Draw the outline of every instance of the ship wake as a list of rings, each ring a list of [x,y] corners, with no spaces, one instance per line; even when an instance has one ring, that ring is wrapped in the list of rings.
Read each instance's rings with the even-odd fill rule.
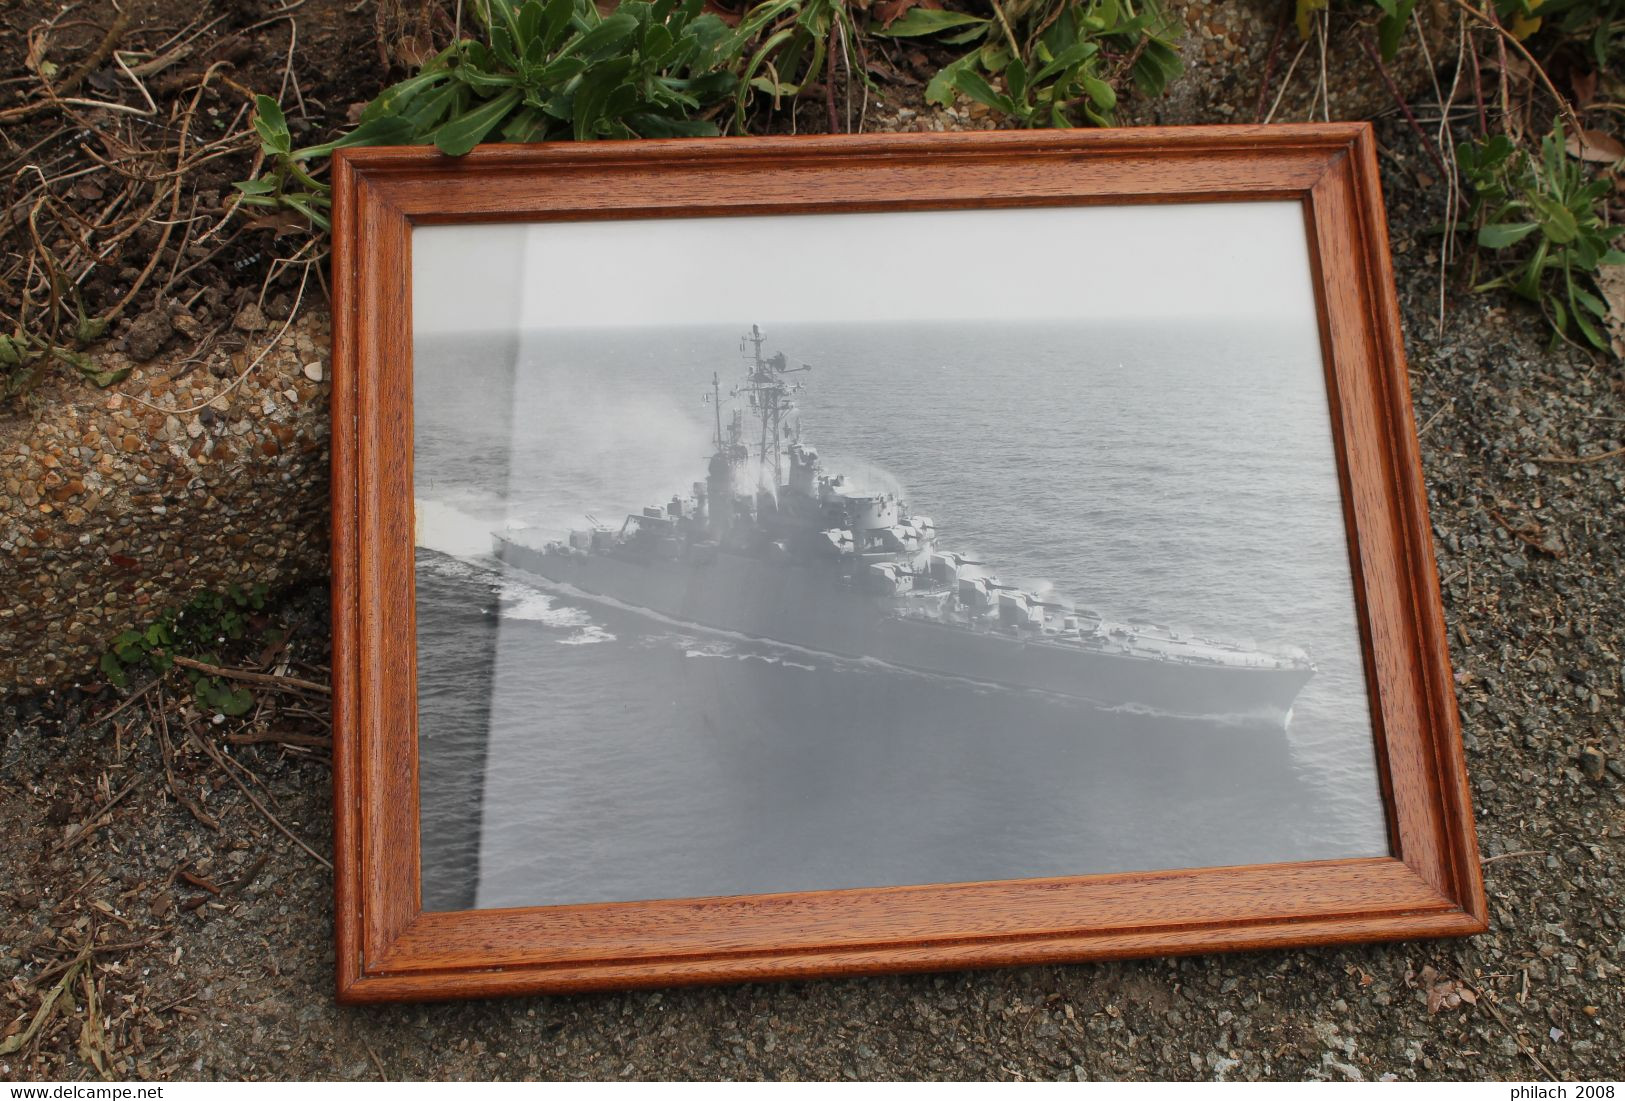
[[[504,620],[531,622],[568,634],[557,640],[562,645],[587,645],[615,640],[615,635],[599,624],[582,608],[559,604],[555,596],[510,574],[491,553],[490,530],[497,524],[443,501],[418,498],[414,500],[415,516],[415,545],[436,553],[429,567],[451,580],[489,582],[495,590],[496,603],[479,610]]]
[[[694,660],[730,657],[743,661],[755,659],[794,668],[811,669],[817,667],[788,659],[785,654],[806,658],[838,670],[863,671],[963,686],[977,692],[1011,693],[1072,706],[1081,705],[1098,712],[1251,729],[1264,726],[1286,730],[1292,713],[1268,708],[1246,713],[1195,714],[1166,710],[1139,704],[1116,704],[1092,699],[1086,696],[920,669],[870,656],[856,657],[805,647],[685,620],[597,593],[589,593],[568,584],[550,580],[544,583],[547,591],[571,600],[612,609],[672,628],[687,644],[684,655]],[[691,633],[727,641],[745,650],[729,655],[709,647],[698,647],[680,636]],[[771,658],[761,653],[764,648],[776,656]]]

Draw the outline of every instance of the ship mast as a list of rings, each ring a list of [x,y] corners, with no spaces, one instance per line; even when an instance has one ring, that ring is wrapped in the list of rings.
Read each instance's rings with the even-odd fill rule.
[[[782,375],[812,370],[806,365],[790,369],[782,352],[766,358],[761,352],[766,338],[755,324],[746,338],[752,346],[751,365],[746,385],[742,389],[748,392],[752,410],[758,415],[761,423],[759,454],[761,474],[765,477],[770,462],[773,474],[772,488],[775,492],[783,482],[782,449],[782,427],[784,415],[794,410],[793,394],[801,387],[784,382]]]
[[[721,452],[724,446],[722,432],[719,374],[713,371],[713,389],[712,400],[715,416],[715,451]]]

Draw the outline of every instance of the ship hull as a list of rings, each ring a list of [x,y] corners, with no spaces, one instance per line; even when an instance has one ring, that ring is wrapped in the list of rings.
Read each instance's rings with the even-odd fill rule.
[[[911,671],[1003,687],[1034,690],[1086,701],[1099,706],[1139,708],[1182,717],[1284,719],[1313,670],[1305,668],[1264,668],[1193,664],[1108,652],[886,613],[875,600],[841,587],[828,569],[792,562],[773,562],[719,551],[709,562],[673,561],[614,554],[569,554],[543,551],[498,536],[495,550],[502,561],[574,595],[685,624],[848,659],[876,661]]]

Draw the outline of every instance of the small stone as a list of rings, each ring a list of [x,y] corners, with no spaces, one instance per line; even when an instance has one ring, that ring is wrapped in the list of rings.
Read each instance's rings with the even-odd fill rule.
[[[204,425],[200,420],[194,419],[187,424],[186,429],[186,433],[191,439],[196,439],[202,435],[204,431]]]
[[[314,382],[320,382],[323,378],[323,369],[322,364],[318,361],[313,361],[305,364],[302,369],[304,376]]]
[[[1585,777],[1594,782],[1600,782],[1604,777],[1607,765],[1607,757],[1598,747],[1588,746],[1580,752],[1579,757],[1580,770]]]
[[[75,479],[55,488],[48,494],[53,501],[61,503],[84,492],[85,486],[82,481]]]
[[[141,442],[134,434],[126,434],[123,438],[120,445],[122,450],[127,453],[134,453],[141,450]]]
[[[131,324],[124,337],[125,352],[135,361],[144,362],[153,358],[174,335],[174,326],[168,313],[153,310],[141,315]]]
[[[255,332],[269,328],[269,322],[261,308],[255,303],[251,302],[243,306],[239,311],[234,321],[235,326],[240,330],[248,332]]]

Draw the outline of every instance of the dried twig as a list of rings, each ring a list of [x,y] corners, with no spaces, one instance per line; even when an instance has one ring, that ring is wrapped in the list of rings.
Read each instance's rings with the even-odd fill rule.
[[[140,784],[141,777],[134,778],[107,802],[102,807],[93,818],[84,824],[76,831],[55,846],[54,852],[66,851],[79,843],[105,824],[110,813],[124,798]]]
[[[1573,456],[1551,455],[1536,456],[1533,461],[1543,463],[1550,463],[1576,465],[1585,465],[1619,457],[1625,454],[1625,448],[1620,448],[1607,452],[1586,456]]]
[[[1464,0],[1452,0],[1453,4],[1475,19],[1493,28],[1503,45],[1510,45],[1519,52],[1554,99],[1559,109],[1569,124],[1571,133],[1580,134],[1583,128],[1568,99],[1560,93],[1544,68],[1522,42],[1509,32],[1490,14],[1476,8]],[[1505,66],[1503,62],[1502,68],[1503,82],[1505,78]],[[1510,107],[1506,110],[1510,118]]]
[[[331,736],[307,735],[285,732],[247,732],[226,734],[225,741],[235,745],[272,744],[330,750],[332,746]]]
[[[1286,29],[1291,23],[1293,9],[1287,5],[1281,5],[1281,15],[1267,53],[1264,71],[1261,81],[1254,114],[1254,121],[1261,123],[1265,120],[1265,107],[1271,82]]]
[[[80,972],[88,965],[91,958],[91,947],[87,944],[54,987],[46,994],[29,1026],[21,1032],[0,1042],[0,1056],[11,1054],[22,1050],[32,1043],[54,1011],[60,998]]]
[[[175,656],[172,661],[177,665],[210,675],[278,689],[300,690],[328,695],[331,691],[329,686],[298,678],[258,673],[213,665],[182,656]]]
[[[219,820],[205,811],[183,788],[175,776],[172,766],[174,753],[163,702],[163,695],[160,689],[160,704],[155,715],[150,705],[148,710],[152,720],[152,726],[159,736],[162,761],[169,788],[176,798],[197,821],[214,831],[221,829]]]
[[[333,868],[332,863],[295,834],[286,826],[260,801],[227,764],[223,754],[209,739],[193,732],[194,739],[243,793],[255,808],[278,830],[329,870]]]
[[[1556,1077],[1495,1006],[1491,998],[1486,997],[1480,1000],[1479,1004],[1485,1007],[1503,1027],[1519,1049],[1549,1080],[1558,1081]]]
[[[98,725],[105,724],[110,722],[124,712],[139,703],[159,684],[160,678],[153,678],[134,691],[107,714],[92,720]]]
[[[1287,71],[1283,77],[1280,87],[1268,113],[1263,117],[1262,122],[1267,124],[1272,121],[1290,85],[1291,80],[1303,55],[1310,45],[1310,41],[1305,39],[1289,65]]]
[[[1384,85],[1397,105],[1424,149],[1438,169],[1442,180],[1450,175],[1433,143],[1429,140],[1404,97],[1393,81],[1378,52],[1371,42],[1369,34],[1361,33],[1355,37],[1375,67]]]
[[[131,17],[128,10],[121,9],[116,12],[115,19],[94,51],[57,87],[53,88],[42,79],[41,83],[46,89],[48,98],[8,109],[0,112],[0,123],[11,123],[49,108],[64,100],[93,72],[108,60],[128,27]]]

